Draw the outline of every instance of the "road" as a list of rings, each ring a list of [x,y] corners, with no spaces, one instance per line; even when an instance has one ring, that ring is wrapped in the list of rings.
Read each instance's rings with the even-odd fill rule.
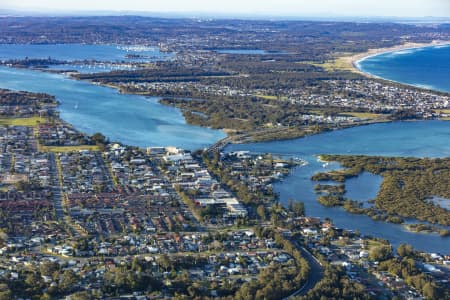
[[[300,246],[297,242],[293,242],[294,244],[308,263],[310,267],[310,273],[309,277],[307,281],[300,289],[284,299],[289,299],[296,296],[303,296],[307,294],[323,277],[323,268],[318,260],[307,250],[302,246]]]
[[[58,171],[56,165],[56,161],[55,154],[53,153],[49,153],[49,166],[52,182],[52,197],[54,207],[56,212],[56,216],[57,220],[62,221],[64,216],[64,213],[62,205],[62,195],[59,183]]]
[[[218,141],[214,144],[209,147],[208,151],[212,152],[213,151],[220,151],[228,145],[236,142],[239,143],[253,142],[254,141],[253,136],[282,131],[289,127],[284,127],[270,128],[262,129],[258,130],[250,131],[246,133],[228,136]]]
[[[267,128],[250,131],[244,133],[228,136],[218,141],[214,144],[209,147],[207,151],[220,151],[230,144],[235,143],[248,143],[255,142],[254,136],[263,136],[266,134],[273,134],[278,132],[282,132],[292,127],[286,126],[280,126],[275,128]],[[360,121],[356,123],[350,122],[345,122],[328,126],[323,130],[333,130],[349,128],[359,126],[366,125],[388,121],[388,119],[381,119]],[[317,134],[312,132],[312,126],[307,125],[303,125],[298,128],[304,131],[307,135]]]

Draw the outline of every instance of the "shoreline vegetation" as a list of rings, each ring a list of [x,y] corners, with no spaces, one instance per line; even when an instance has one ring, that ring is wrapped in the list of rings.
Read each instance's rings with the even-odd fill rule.
[[[437,195],[446,198],[450,198],[448,187],[450,183],[450,158],[425,159],[402,157],[385,157],[354,155],[350,156],[342,155],[320,155],[319,160],[327,162],[339,162],[345,169],[326,172],[318,172],[310,178],[315,181],[334,181],[340,185],[316,184],[315,191],[318,196],[317,200],[324,206],[341,206],[348,212],[358,214],[365,214],[375,220],[381,220],[393,223],[404,224],[407,230],[417,232],[433,232],[438,233],[442,236],[449,236],[449,231],[445,227],[450,226],[450,211],[432,203],[429,199]],[[345,198],[345,183],[347,179],[358,176],[364,171],[383,176],[383,182],[375,199],[371,201],[372,207],[363,207],[362,203]],[[405,218],[411,218],[429,223],[430,224],[405,224]]]

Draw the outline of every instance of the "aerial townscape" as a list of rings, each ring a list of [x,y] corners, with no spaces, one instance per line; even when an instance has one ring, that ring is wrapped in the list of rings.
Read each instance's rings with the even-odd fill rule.
[[[357,19],[178,16],[126,14],[37,14],[0,9],[0,299],[425,299],[450,299],[450,19]]]

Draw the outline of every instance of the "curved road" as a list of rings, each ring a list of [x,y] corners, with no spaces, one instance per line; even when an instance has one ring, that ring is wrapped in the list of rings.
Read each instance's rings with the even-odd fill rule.
[[[294,244],[308,263],[310,267],[310,273],[309,277],[307,281],[300,289],[296,291],[292,294],[284,299],[289,299],[296,296],[303,296],[307,294],[323,277],[323,268],[319,261],[307,250],[296,242],[293,242]]]

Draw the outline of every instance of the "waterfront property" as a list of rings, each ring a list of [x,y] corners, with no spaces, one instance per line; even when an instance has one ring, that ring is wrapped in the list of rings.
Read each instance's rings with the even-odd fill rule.
[[[305,204],[307,215],[331,218],[338,227],[349,229],[358,230],[362,233],[387,239],[394,245],[406,242],[419,249],[438,252],[450,250],[450,245],[445,239],[436,234],[419,234],[406,231],[401,225],[390,224],[374,221],[368,217],[359,215],[352,215],[338,208],[326,208],[317,202],[313,187],[316,183],[310,180],[311,176],[320,171],[326,171],[323,162],[318,161],[316,155],[321,154],[351,154],[389,156],[444,157],[450,153],[450,146],[448,139],[450,128],[445,121],[428,121],[424,122],[403,122],[379,124],[336,131],[294,140],[228,146],[227,151],[247,150],[256,153],[274,153],[288,157],[297,157],[307,161],[308,165],[296,168],[289,176],[281,182],[274,184],[274,190],[280,194],[280,198],[285,204],[288,199],[301,199]],[[364,194],[363,189],[352,193]]]

